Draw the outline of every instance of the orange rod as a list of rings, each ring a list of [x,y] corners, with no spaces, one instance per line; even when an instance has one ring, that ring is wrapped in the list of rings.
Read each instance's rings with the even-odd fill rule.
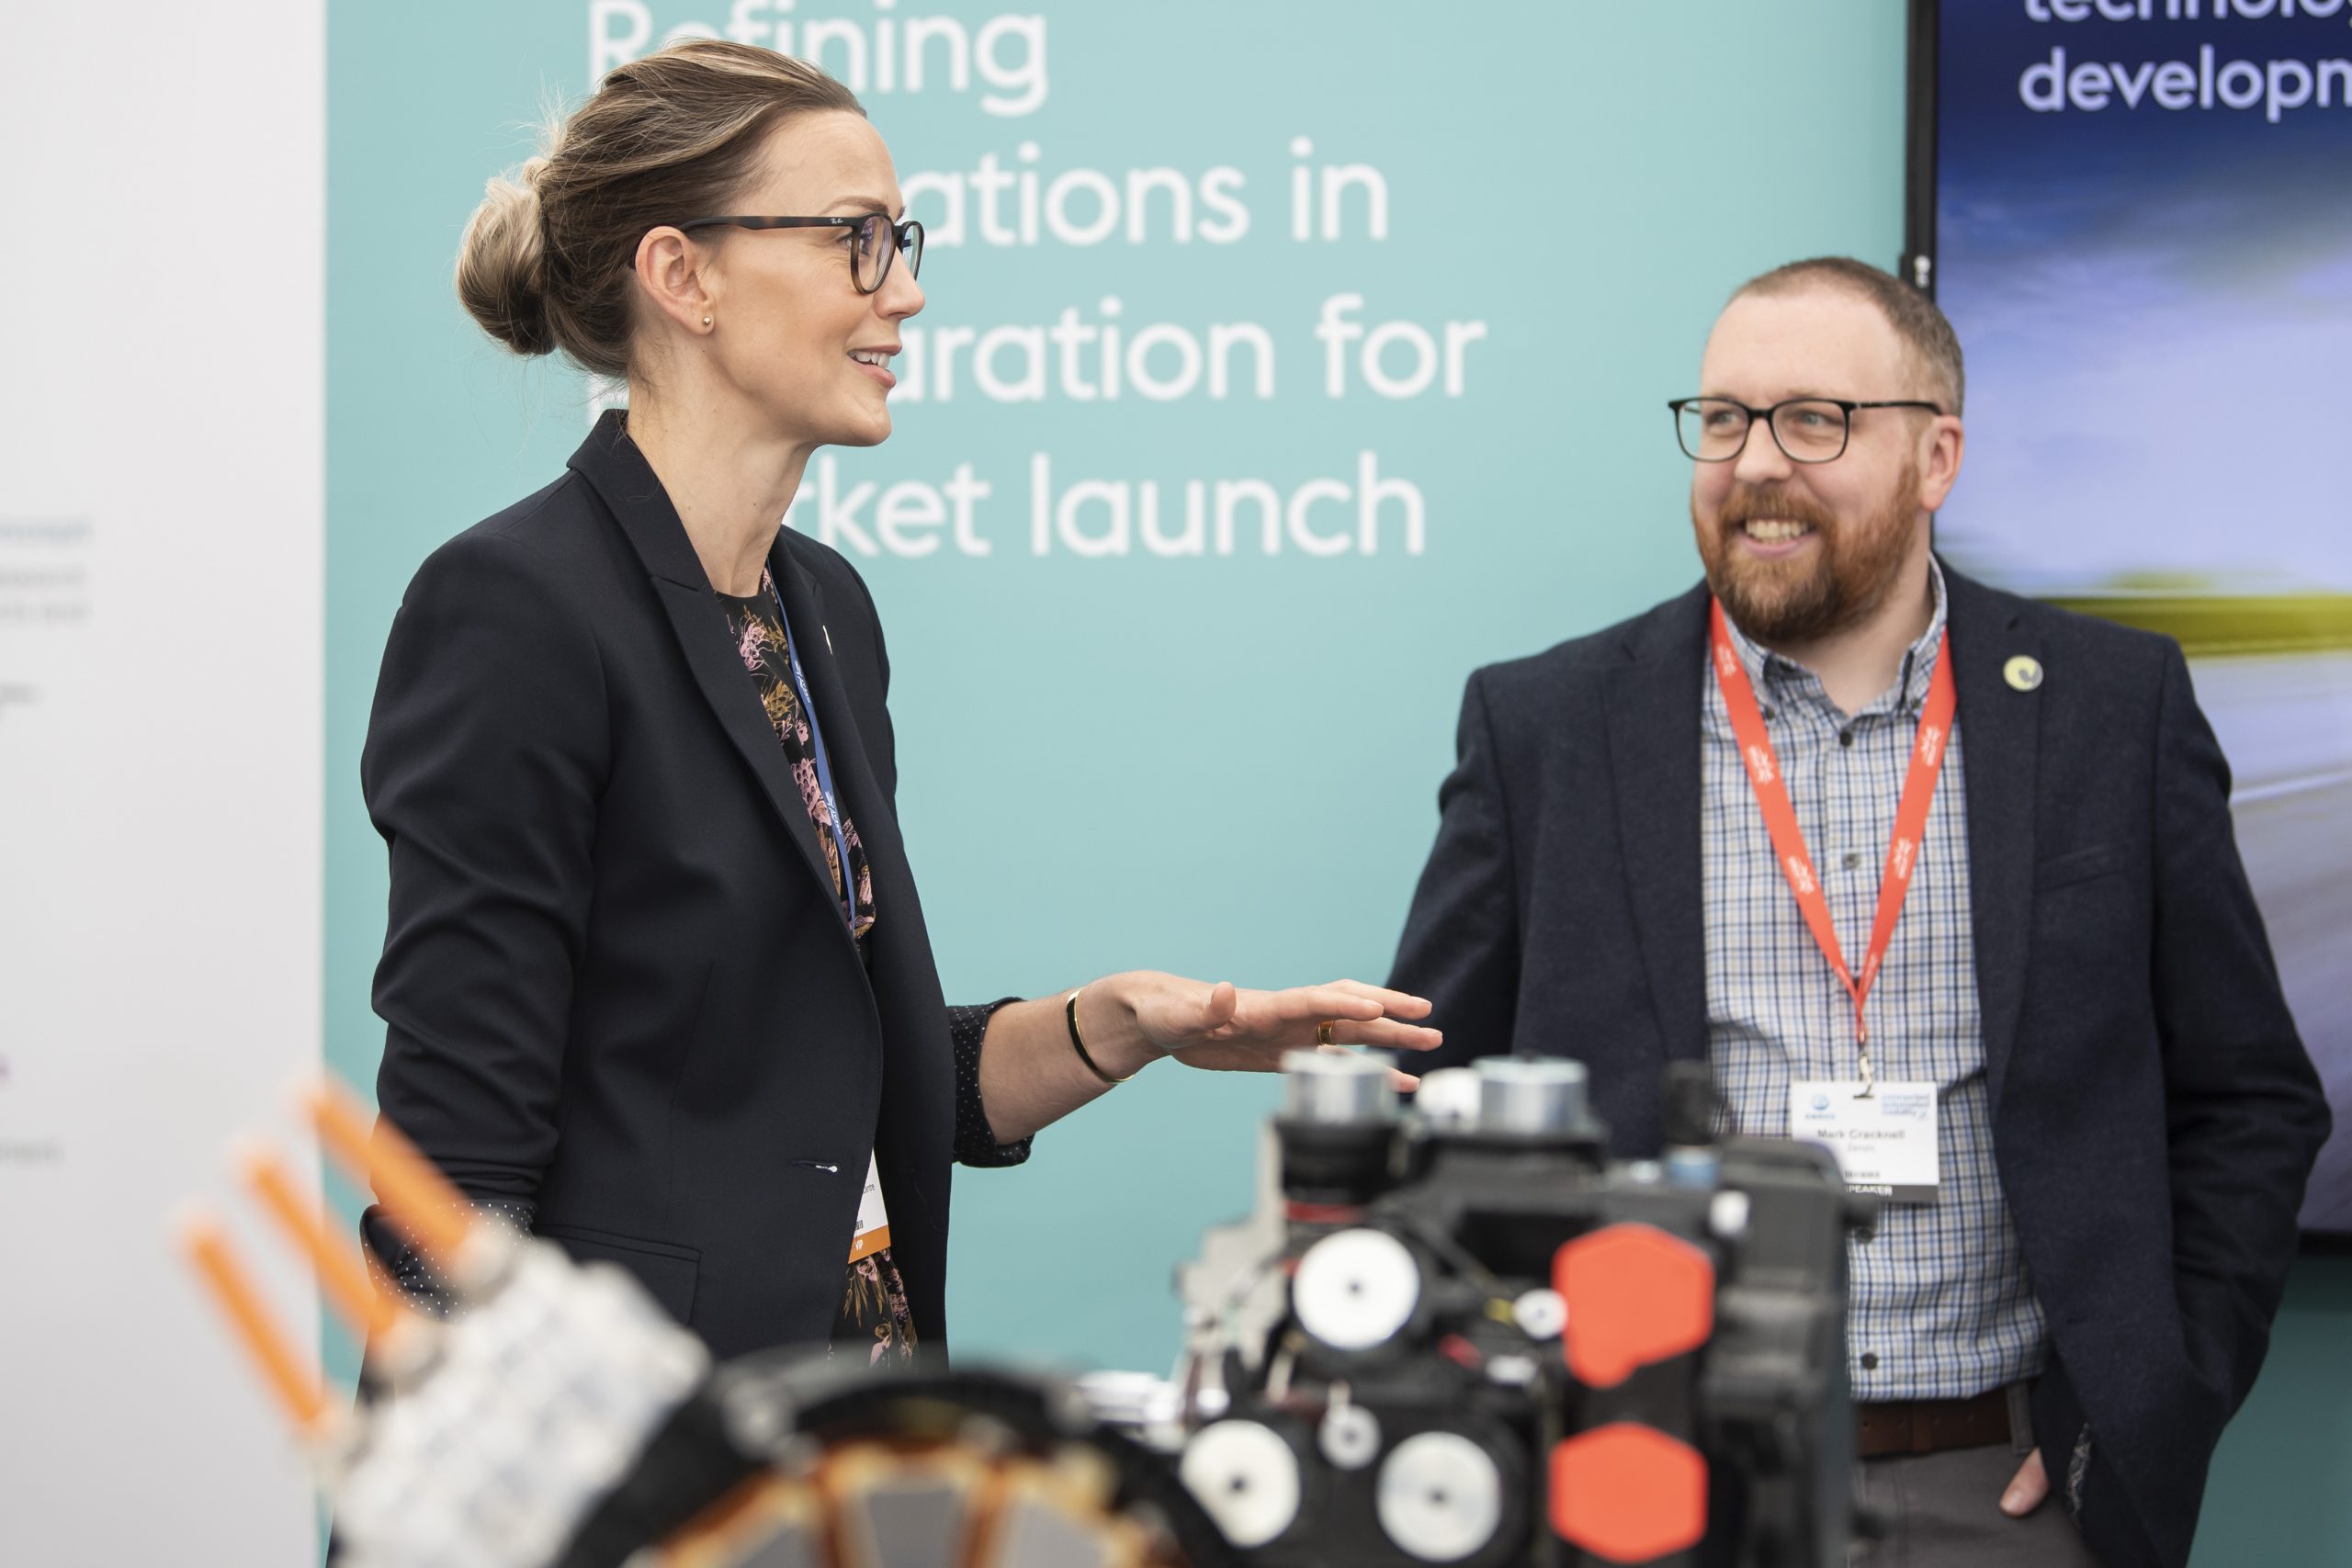
[[[356,1252],[338,1244],[317,1208],[299,1195],[293,1178],[281,1161],[266,1147],[254,1146],[244,1150],[240,1162],[246,1180],[278,1224],[311,1258],[329,1302],[352,1329],[375,1337],[390,1328],[401,1309],[377,1290]]]
[[[355,1175],[369,1182],[392,1221],[445,1276],[472,1226],[470,1210],[460,1194],[388,1120],[379,1119],[371,1139],[366,1111],[346,1090],[329,1079],[306,1093],[306,1106],[328,1152]]]
[[[319,1382],[266,1311],[253,1282],[231,1253],[220,1225],[201,1214],[185,1223],[181,1238],[183,1248],[294,1424],[307,1433],[319,1427],[327,1413],[326,1398]]]

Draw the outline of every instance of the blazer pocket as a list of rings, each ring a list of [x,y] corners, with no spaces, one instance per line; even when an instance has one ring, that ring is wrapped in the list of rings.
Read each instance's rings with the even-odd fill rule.
[[[606,1261],[618,1264],[631,1273],[680,1325],[690,1324],[698,1282],[699,1249],[657,1241],[618,1235],[582,1227],[557,1224],[537,1226],[535,1234],[555,1240],[578,1262]]]
[[[2121,871],[2125,863],[2125,846],[2108,843],[2069,852],[2037,863],[2033,888],[2040,894]]]

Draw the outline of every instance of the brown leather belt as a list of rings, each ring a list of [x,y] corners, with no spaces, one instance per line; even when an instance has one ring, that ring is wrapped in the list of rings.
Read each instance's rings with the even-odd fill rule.
[[[2008,1390],[2005,1385],[1966,1399],[1928,1399],[1857,1404],[1857,1456],[1865,1459],[1900,1455],[1923,1455],[1939,1451],[2009,1443],[2012,1436]]]

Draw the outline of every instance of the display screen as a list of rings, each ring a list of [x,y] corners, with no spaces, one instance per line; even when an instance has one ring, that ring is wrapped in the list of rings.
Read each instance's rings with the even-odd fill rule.
[[[2352,0],[1943,0],[1936,17],[1933,285],[1966,354],[1968,439],[1962,478],[1939,524],[1939,546],[1961,569],[2018,592],[2177,637],[2189,656],[2198,694],[2232,763],[2236,832],[2298,1023],[2325,1083],[2338,1130],[2314,1173],[2301,1219],[2307,1232],[2352,1236]]]

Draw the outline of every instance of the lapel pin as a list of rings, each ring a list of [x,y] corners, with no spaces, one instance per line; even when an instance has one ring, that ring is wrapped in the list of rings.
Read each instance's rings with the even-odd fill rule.
[[[2027,656],[2017,656],[2008,660],[2004,668],[2004,673],[2008,686],[2019,692],[2030,692],[2038,688],[2043,680],[2043,669],[2037,660]]]
[[[830,636],[829,626],[820,624],[820,629],[825,640],[829,654],[832,653],[833,648]]]

